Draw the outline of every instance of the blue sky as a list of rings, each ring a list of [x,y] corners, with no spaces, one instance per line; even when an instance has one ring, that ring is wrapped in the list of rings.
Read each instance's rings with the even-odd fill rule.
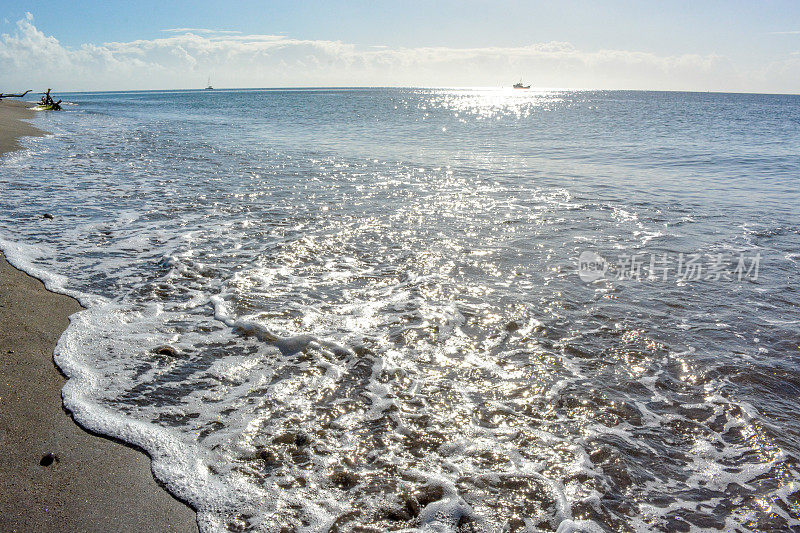
[[[115,3],[80,1],[5,2],[0,9],[0,83],[53,80],[75,89],[177,88],[194,86],[209,73],[217,83],[230,86],[343,85],[493,85],[522,74],[545,86],[574,87],[800,92],[800,4],[796,1],[745,2],[739,1],[654,2],[612,1],[601,2],[421,1],[236,2],[220,8],[221,3],[202,0],[187,2],[144,1]],[[23,65],[22,57],[34,62],[46,49],[53,53],[54,41],[64,61],[73,62],[70,76],[65,67]],[[209,32],[199,30],[226,30],[240,33]],[[106,43],[125,43],[124,48]]]

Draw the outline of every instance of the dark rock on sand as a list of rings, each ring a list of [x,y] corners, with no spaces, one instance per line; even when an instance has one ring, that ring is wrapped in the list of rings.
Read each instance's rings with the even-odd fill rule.
[[[39,465],[46,467],[51,466],[55,462],[59,461],[58,457],[55,453],[51,452],[42,456]]]

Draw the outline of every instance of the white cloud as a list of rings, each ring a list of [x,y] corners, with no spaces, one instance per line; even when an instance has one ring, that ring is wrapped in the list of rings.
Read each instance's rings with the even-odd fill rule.
[[[31,15],[17,22],[14,33],[0,35],[0,68],[5,90],[50,87],[66,90],[193,88],[202,87],[208,74],[219,87],[340,86],[416,85],[431,86],[488,86],[512,83],[522,75],[539,87],[639,88],[701,90],[797,91],[800,68],[795,57],[765,65],[760,72],[744,72],[724,56],[691,54],[664,56],[645,52],[621,50],[581,50],[567,42],[546,42],[514,47],[484,47],[480,48],[356,46],[342,41],[296,39],[281,35],[246,35],[227,30],[172,28],[164,31],[170,35],[156,39],[90,44],[69,48],[36,28]]]
[[[202,28],[170,28],[168,29],[162,29],[161,32],[176,33],[190,33],[213,34],[239,34],[243,32],[232,30],[221,30]]]

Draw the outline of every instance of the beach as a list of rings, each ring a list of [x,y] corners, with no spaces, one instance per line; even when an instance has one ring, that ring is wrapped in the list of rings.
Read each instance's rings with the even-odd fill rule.
[[[117,2],[83,5],[58,0],[0,7],[0,472],[0,532],[113,531],[228,533],[800,532],[800,11],[797,2],[470,2],[316,2],[313,10],[296,2],[192,4],[190,9]]]
[[[69,323],[68,317],[82,308],[74,299],[47,291],[41,282],[12,267],[0,253],[0,446],[0,519],[0,531],[160,531],[183,532],[197,531],[194,511],[171,496],[152,477],[149,457],[140,451],[116,441],[88,433],[79,427],[62,407],[61,391],[65,380],[53,363],[53,353],[57,340]],[[0,156],[19,147],[20,136],[43,135],[42,131],[21,120],[33,118],[35,113],[23,102],[0,101]],[[0,174],[4,166],[0,159]]]
[[[20,101],[4,99],[0,101],[0,155],[19,148],[18,138],[25,136],[40,136],[45,133],[41,130],[24,121],[31,119],[35,116],[35,112],[31,108],[31,104]]]
[[[800,526],[800,412],[798,251],[800,96],[615,91],[517,91],[500,88],[350,88],[331,90],[260,89],[60,93],[64,110],[39,113],[34,124],[53,134],[23,141],[24,148],[0,163],[0,249],[11,264],[82,304],[44,291],[40,283],[6,266],[2,273],[4,460],[3,529],[162,530],[191,525],[193,514],[162,489],[190,505],[203,531],[640,531],[787,531]],[[60,408],[62,401],[81,426],[118,442],[82,433]],[[45,467],[38,462],[51,451],[60,461]]]

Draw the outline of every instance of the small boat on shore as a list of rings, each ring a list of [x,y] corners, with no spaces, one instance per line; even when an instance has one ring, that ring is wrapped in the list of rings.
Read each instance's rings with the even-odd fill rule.
[[[513,87],[515,89],[530,89],[531,85],[524,85],[521,79],[519,82],[514,84]]]

